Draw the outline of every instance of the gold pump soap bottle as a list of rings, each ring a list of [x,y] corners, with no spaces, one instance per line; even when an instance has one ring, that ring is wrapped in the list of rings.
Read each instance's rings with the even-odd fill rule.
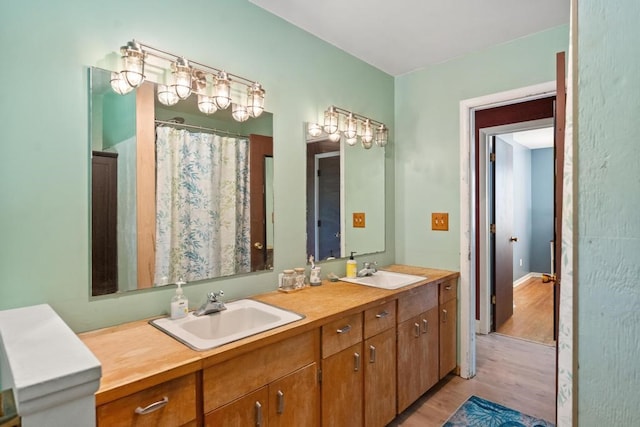
[[[356,278],[357,274],[357,263],[354,258],[353,254],[358,252],[351,251],[349,259],[346,264],[346,277],[349,278]]]

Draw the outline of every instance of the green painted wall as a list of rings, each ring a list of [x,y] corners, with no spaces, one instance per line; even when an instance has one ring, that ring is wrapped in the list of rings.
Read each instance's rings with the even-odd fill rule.
[[[577,149],[575,161],[577,168],[575,192],[577,200],[577,257],[578,357],[578,425],[583,426],[617,426],[638,424],[640,401],[638,390],[640,382],[640,364],[638,360],[640,329],[640,225],[638,213],[640,209],[640,153],[638,139],[640,132],[640,56],[638,50],[640,35],[637,19],[640,14],[640,3],[636,0],[623,0],[612,3],[605,0],[580,0],[578,6],[578,72]]]
[[[396,217],[395,230],[397,263],[460,270],[460,162],[459,109],[460,101],[481,96],[555,80],[555,52],[569,50],[569,26],[565,25],[500,45],[396,78],[395,96],[396,112],[395,152],[396,160]],[[449,212],[449,232],[431,231],[431,212]]]
[[[3,153],[0,157],[0,310],[48,302],[75,331],[82,331],[165,313],[174,289],[155,289],[128,295],[93,299],[89,298],[89,184],[88,67],[110,65],[119,47],[134,38],[150,45],[260,81],[267,90],[266,109],[274,113],[275,174],[274,180],[276,271],[302,264],[305,259],[305,148],[302,122],[319,121],[323,110],[333,104],[370,116],[394,128],[394,79],[387,75],[254,6],[244,0],[192,0],[186,5],[172,1],[115,0],[108,2],[22,0],[0,2],[0,50],[9,61],[0,70],[3,85],[0,112],[6,118],[2,138]],[[276,288],[276,273],[265,272],[241,277],[192,284],[184,290],[192,305],[198,305],[208,290],[223,289],[226,297],[236,298],[271,290]],[[384,265],[395,260],[393,232],[394,168],[391,150],[387,150],[386,252],[370,258]],[[323,273],[344,274],[344,260],[323,264]]]

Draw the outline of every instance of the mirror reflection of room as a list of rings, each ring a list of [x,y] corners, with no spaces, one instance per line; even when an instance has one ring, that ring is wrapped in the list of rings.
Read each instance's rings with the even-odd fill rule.
[[[384,251],[385,247],[384,235],[385,231],[384,207],[385,201],[385,163],[386,128],[383,124],[331,105],[325,112],[322,123],[305,123],[306,163],[306,185],[307,253],[319,261],[346,257],[352,252],[364,255]]]
[[[113,90],[114,72],[91,68],[92,204],[92,296],[167,285],[182,281],[191,282],[273,268],[273,166],[272,115],[268,113],[239,121],[234,115],[233,105],[209,115],[202,107],[202,97],[194,94],[179,102],[168,102],[160,94],[167,86],[147,80],[135,90],[120,95]]]

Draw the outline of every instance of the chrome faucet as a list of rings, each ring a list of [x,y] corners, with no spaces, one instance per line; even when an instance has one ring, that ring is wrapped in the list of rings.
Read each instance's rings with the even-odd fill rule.
[[[374,273],[377,272],[377,262],[364,262],[363,265],[363,269],[359,271],[358,270],[357,277],[361,277],[370,276]]]
[[[201,316],[210,314],[226,310],[226,307],[223,302],[218,300],[218,298],[225,294],[221,289],[219,292],[209,292],[207,295],[207,301],[198,309],[194,313],[195,316]]]

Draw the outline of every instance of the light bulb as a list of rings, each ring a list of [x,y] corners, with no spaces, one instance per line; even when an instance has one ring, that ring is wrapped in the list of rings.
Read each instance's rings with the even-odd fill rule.
[[[248,112],[251,117],[257,117],[261,115],[264,110],[264,98],[265,92],[259,83],[255,82],[248,89],[247,95],[248,93],[247,106]]]
[[[227,108],[231,103],[231,99],[230,95],[231,91],[230,80],[226,72],[222,71],[215,77],[214,90],[214,101],[219,109],[223,110]]]
[[[344,132],[343,131],[344,135],[347,139],[352,139],[356,137],[357,133],[357,120],[354,116],[350,112],[346,120],[346,126]]]
[[[190,96],[192,89],[192,69],[186,59],[180,56],[172,65],[174,80],[173,86],[177,96],[181,99],[185,99]]]
[[[198,95],[198,108],[202,113],[207,114],[212,114],[216,112],[217,108],[214,102],[212,97],[204,95]]]
[[[160,84],[157,87],[157,93],[158,101],[164,105],[169,106],[175,105],[179,100],[179,98],[175,91],[173,86],[169,86]]]
[[[249,114],[247,110],[246,106],[239,104],[232,103],[232,115],[235,120],[239,122],[243,122],[245,121],[249,118]]]
[[[357,141],[357,139],[355,136],[354,138],[346,139],[346,143],[350,146],[352,146],[356,145]]]
[[[122,73],[118,72],[112,72],[110,81],[112,89],[117,93],[121,95],[124,95],[132,91],[134,88],[127,83]]]
[[[322,132],[322,128],[319,124],[315,123],[309,123],[308,126],[308,132],[311,137],[316,137],[320,136]]]
[[[341,138],[340,132],[337,131],[328,135],[329,140],[333,142],[339,142]]]
[[[144,80],[144,62],[145,54],[140,45],[134,40],[121,47],[122,59],[122,69],[121,73],[128,85],[134,88],[140,86]]]
[[[324,125],[323,127],[325,132],[329,134],[334,134],[338,129],[338,113],[332,105],[328,110],[325,111],[324,116]]]
[[[361,143],[364,149],[369,149],[372,147],[373,143],[371,140],[367,141],[362,137],[361,138]]]

